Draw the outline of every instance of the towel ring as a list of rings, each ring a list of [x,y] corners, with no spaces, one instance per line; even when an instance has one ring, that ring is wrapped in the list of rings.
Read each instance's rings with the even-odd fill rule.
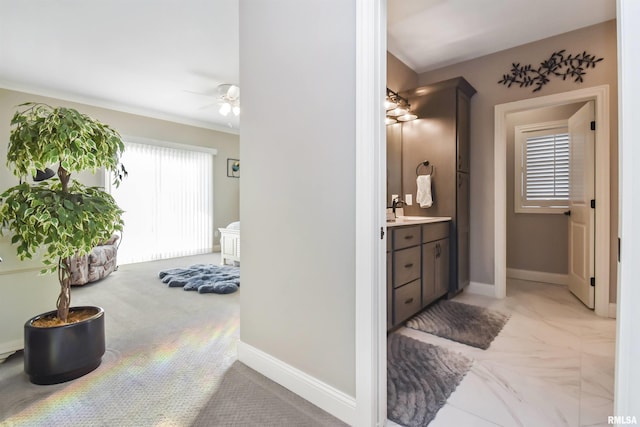
[[[418,164],[416,168],[416,175],[419,176],[420,174],[420,168],[424,166],[425,168],[430,166],[430,169],[428,173],[426,174],[431,175],[433,175],[434,170],[434,166],[429,163],[431,162],[427,161],[423,161]]]

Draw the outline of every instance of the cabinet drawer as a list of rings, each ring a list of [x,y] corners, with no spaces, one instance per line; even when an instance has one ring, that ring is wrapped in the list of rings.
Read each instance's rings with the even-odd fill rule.
[[[394,287],[398,287],[413,280],[420,278],[421,270],[421,250],[420,246],[418,246],[396,251],[393,252],[394,271],[393,282]]]
[[[421,295],[420,280],[416,280],[401,287],[394,290],[394,325],[397,325],[420,311],[421,307]]]
[[[420,237],[421,235],[420,226],[407,226],[395,228],[393,233],[394,237],[393,245],[394,249],[400,249],[409,247],[417,245],[421,243]]]
[[[436,223],[426,224],[422,226],[422,242],[425,243],[449,237],[449,233],[450,221],[445,221]]]

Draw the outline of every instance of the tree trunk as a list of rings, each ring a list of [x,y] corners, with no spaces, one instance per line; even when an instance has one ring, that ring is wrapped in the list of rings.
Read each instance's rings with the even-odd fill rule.
[[[68,183],[70,179],[71,174],[67,171],[60,165],[59,165],[57,173],[58,176],[62,185],[62,191],[66,193],[68,192]]]
[[[70,290],[70,277],[71,273],[70,258],[61,259],[60,257],[58,265],[58,276],[61,289],[57,302],[57,309],[58,317],[61,321],[66,323],[68,317],[71,299]],[[57,174],[61,183],[63,192],[68,193],[68,185],[71,174],[63,168],[61,164],[59,164]]]
[[[57,301],[57,314],[59,319],[63,322],[67,322],[68,315],[71,301],[70,288],[70,258],[61,259],[60,257],[58,265],[58,275],[61,288],[60,294]]]

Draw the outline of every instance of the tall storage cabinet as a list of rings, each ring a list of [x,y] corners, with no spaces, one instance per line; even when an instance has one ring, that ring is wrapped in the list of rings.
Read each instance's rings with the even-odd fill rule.
[[[403,124],[402,135],[402,173],[403,193],[415,195],[417,190],[416,178],[418,173],[426,173],[430,168],[422,168],[417,171],[417,167],[421,162],[428,161],[433,167],[432,183],[433,205],[428,208],[422,208],[418,205],[405,206],[405,215],[436,216],[448,216],[452,218],[449,245],[450,297],[462,290],[469,282],[470,179],[470,99],[477,92],[462,76],[402,93],[404,97],[408,98],[414,112],[418,115],[418,119]]]

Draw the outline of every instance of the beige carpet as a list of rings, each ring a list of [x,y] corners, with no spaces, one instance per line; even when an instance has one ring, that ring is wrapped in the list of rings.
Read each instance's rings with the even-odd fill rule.
[[[217,391],[203,408],[193,425],[198,427],[217,426],[245,426],[276,427],[293,426],[297,427],[314,426],[345,426],[340,421],[296,395],[273,382],[239,362],[235,362],[226,372]]]
[[[107,350],[100,367],[91,373],[74,381],[50,386],[37,386],[30,383],[23,371],[22,353],[17,353],[0,366],[0,426],[6,426],[215,426],[289,425],[312,426],[339,426],[341,422],[238,362],[236,347],[239,337],[239,292],[225,295],[188,293],[181,288],[170,288],[157,279],[158,270],[175,267],[184,267],[197,263],[219,263],[219,253],[166,261],[125,265],[102,281],[76,288],[72,292],[72,305],[91,304],[105,308]],[[282,424],[291,420],[295,424]]]

